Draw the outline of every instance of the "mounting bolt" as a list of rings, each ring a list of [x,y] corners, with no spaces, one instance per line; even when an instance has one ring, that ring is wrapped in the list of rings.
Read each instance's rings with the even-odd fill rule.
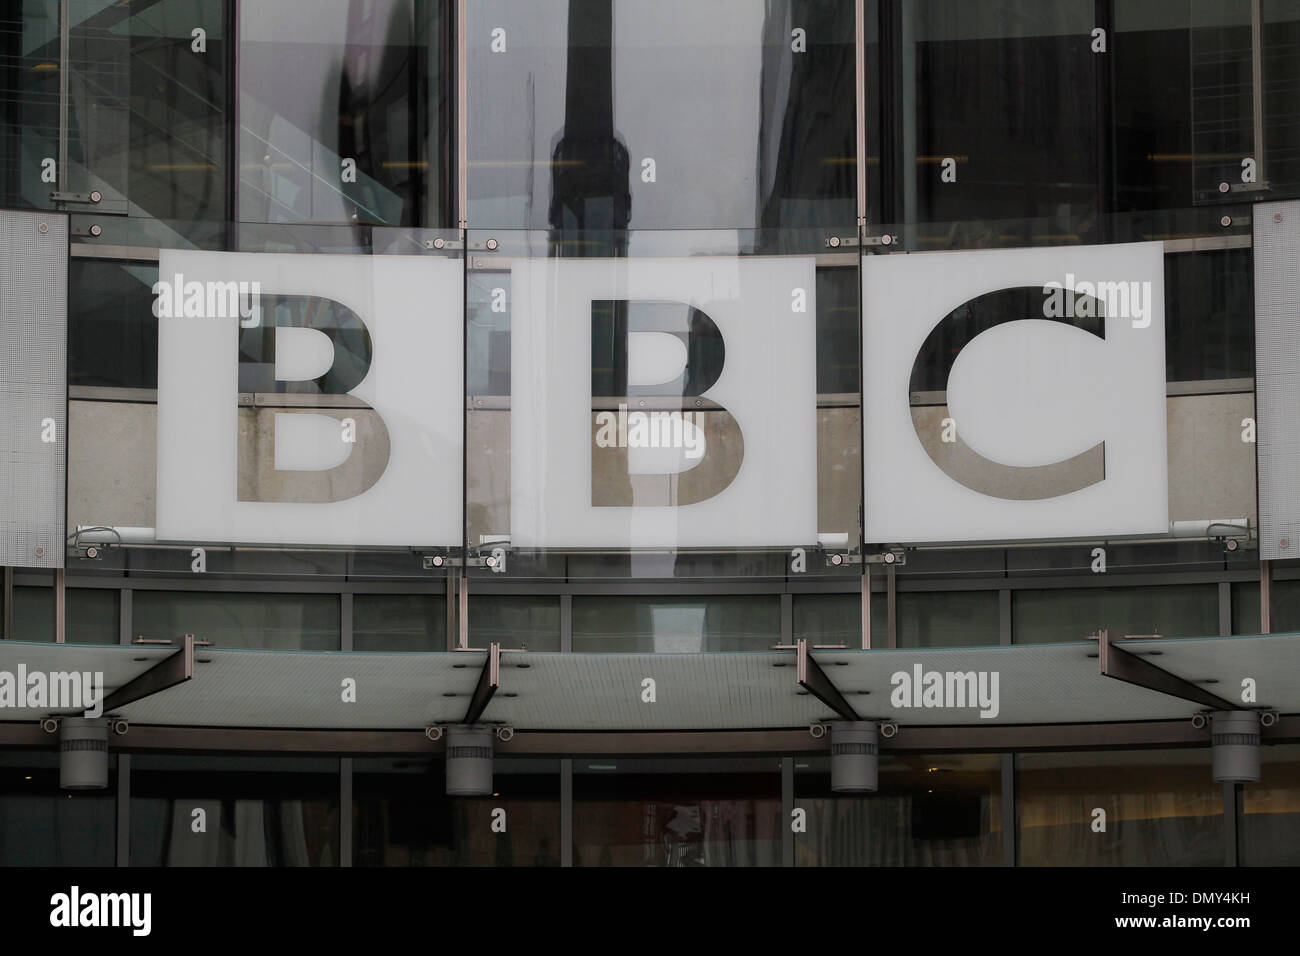
[[[102,198],[102,194],[97,190],[90,192],[89,197],[91,202],[96,203],[100,202]]]
[[[1289,537],[1281,537],[1279,540],[1279,547],[1284,549],[1289,547]]]
[[[34,552],[36,557],[40,558],[45,556],[45,549],[41,546],[37,546]]]
[[[445,244],[445,240],[440,237],[433,240],[433,248],[438,249],[444,248]]]
[[[44,234],[48,232],[48,224],[45,222],[40,222],[37,227],[38,233]]]
[[[498,247],[498,241],[494,238],[489,238],[485,244],[486,248],[490,251],[495,251]]]
[[[1218,189],[1220,193],[1227,193],[1230,189],[1230,185],[1226,181],[1219,184]]]
[[[1227,227],[1231,225],[1232,220],[1230,216],[1225,215],[1221,218],[1220,222],[1222,227]]]
[[[838,248],[841,244],[841,239],[837,236],[833,236],[828,239],[828,246],[832,248]]]
[[[92,224],[89,228],[89,234],[93,237],[99,237],[102,233],[102,227],[98,224]]]
[[[1283,220],[1283,214],[1280,212],[1275,212],[1273,215],[1273,221],[1276,223],[1281,223]]]

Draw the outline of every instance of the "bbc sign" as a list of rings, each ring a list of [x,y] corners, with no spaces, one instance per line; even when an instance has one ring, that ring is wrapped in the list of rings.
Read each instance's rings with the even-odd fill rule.
[[[794,547],[817,541],[819,493],[815,259],[793,256],[516,260],[509,275],[510,347],[509,528],[498,529],[518,548]],[[159,269],[158,539],[167,541],[301,545],[448,546],[462,537],[464,299],[462,263],[433,257],[212,253],[165,250]],[[1163,261],[1159,242],[1131,245],[876,256],[863,259],[864,535],[867,542],[902,543],[1165,533],[1168,527],[1164,392]],[[932,401],[917,401],[914,387],[925,355],[936,356],[944,388]]]

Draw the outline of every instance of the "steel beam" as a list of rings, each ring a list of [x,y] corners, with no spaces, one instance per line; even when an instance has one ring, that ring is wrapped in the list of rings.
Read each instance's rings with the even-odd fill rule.
[[[190,680],[194,677],[194,635],[186,634],[182,639],[181,645],[177,652],[162,660],[106,697],[103,704],[103,713],[108,714],[135,701]]]
[[[476,724],[500,685],[500,643],[491,643],[488,649],[486,658],[475,690],[463,721],[466,724]]]
[[[1214,710],[1239,710],[1241,707],[1213,694],[1201,687],[1164,670],[1136,655],[1115,645],[1107,632],[1103,630],[1098,637],[1099,671],[1101,675],[1146,688],[1160,693],[1196,703]]]
[[[861,720],[850,704],[811,655],[807,640],[802,638],[796,642],[797,660],[797,682],[806,690],[837,713],[843,719],[849,721],[857,721]]]

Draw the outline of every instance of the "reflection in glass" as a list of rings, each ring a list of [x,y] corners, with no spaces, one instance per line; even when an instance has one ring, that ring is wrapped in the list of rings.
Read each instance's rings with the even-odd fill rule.
[[[1184,865],[1195,866],[1220,866],[1224,858],[1224,830],[1221,786],[1212,781],[1209,748],[1193,750],[1157,750],[1118,752],[1018,754],[1017,787],[1020,865],[1048,866]],[[1105,810],[1105,832],[1094,830],[1097,809]]]
[[[1012,595],[1014,643],[1045,643],[1083,640],[1100,629],[1107,629],[1112,636],[1157,634],[1168,637],[1210,636],[1218,633],[1218,594],[1214,584],[1111,588],[1016,590]]]
[[[338,760],[330,759],[231,757],[181,757],[144,755],[132,758],[130,859],[133,866],[338,866],[339,840],[339,799]]]
[[[329,0],[312,4],[309,13],[292,0],[273,0],[240,6],[240,158],[239,213],[241,221],[376,223],[407,226],[445,226],[450,215],[449,132],[451,125],[447,88],[449,5],[431,0]]]
[[[897,647],[948,647],[999,644],[1000,636],[998,595],[996,591],[953,591],[949,592],[902,592],[897,595],[896,610]]]
[[[574,761],[574,866],[675,867],[722,866],[776,866],[781,858],[780,760],[776,758],[743,758],[655,760],[606,758]]]
[[[443,758],[433,759],[359,759],[354,762],[352,817],[355,837],[353,863],[357,866],[558,866],[560,862],[560,817],[558,761],[495,758],[493,770],[494,795],[486,798],[446,797]],[[504,810],[505,831],[493,828],[495,810]]]
[[[1293,866],[1300,862],[1300,745],[1261,746],[1261,778],[1259,782],[1242,785],[1239,852],[1241,865],[1280,866]]]
[[[697,598],[606,596],[574,596],[573,601],[573,651],[578,652],[657,653],[681,653],[766,650],[780,640],[780,601],[778,595],[753,595],[749,596],[701,596]]]
[[[560,651],[560,610],[558,597],[515,595],[485,595],[472,593],[469,599],[469,641],[471,647],[485,647],[492,643],[499,643],[502,647],[555,652]]]
[[[760,5],[741,0],[697,4],[684,0],[628,4],[599,0],[551,0],[527,5],[488,0],[470,5],[469,35],[486,39],[469,47],[469,164],[470,222],[482,226],[549,229],[559,241],[583,239],[592,254],[619,254],[622,246],[612,231],[629,228],[794,227],[855,222],[854,5],[833,0],[778,0]]]
[[[446,599],[443,595],[420,594],[358,594],[353,595],[353,650],[357,652],[410,651],[432,652],[446,650]]]
[[[879,791],[869,795],[834,794],[830,789],[830,758],[795,756],[795,805],[807,811],[807,832],[795,834],[795,866],[950,866],[1001,865],[1002,859],[1001,792],[1000,756],[992,755],[881,755],[879,767]]]
[[[188,632],[219,647],[289,650],[338,650],[341,644],[338,594],[275,594],[224,592],[139,591],[134,594],[132,631],[135,635],[156,639],[174,639]]]
[[[65,642],[80,644],[119,644],[118,591],[111,589],[85,588],[66,588],[65,593]],[[13,588],[13,639],[29,641],[55,641],[55,600],[53,587],[23,587]]]
[[[0,753],[0,866],[56,866],[109,867],[115,864],[117,771],[116,757],[110,753],[108,783],[104,790],[66,791],[59,789],[59,757],[52,752],[30,753]]]

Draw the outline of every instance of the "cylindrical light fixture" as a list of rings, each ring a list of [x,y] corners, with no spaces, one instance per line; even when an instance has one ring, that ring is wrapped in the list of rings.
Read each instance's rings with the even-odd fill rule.
[[[59,725],[60,785],[61,789],[76,790],[102,789],[108,786],[108,744],[109,722],[104,719],[93,719],[81,717],[64,717]]]
[[[493,792],[493,732],[492,728],[458,725],[453,725],[446,728],[446,795],[451,796],[490,796]]]
[[[1252,711],[1218,711],[1213,714],[1211,726],[1212,758],[1213,779],[1217,782],[1258,782],[1260,778],[1260,760],[1259,751],[1261,731],[1259,713]]]
[[[831,725],[831,790],[838,793],[863,793],[876,792],[878,785],[878,723],[874,721],[858,721],[854,722],[836,722]]]

